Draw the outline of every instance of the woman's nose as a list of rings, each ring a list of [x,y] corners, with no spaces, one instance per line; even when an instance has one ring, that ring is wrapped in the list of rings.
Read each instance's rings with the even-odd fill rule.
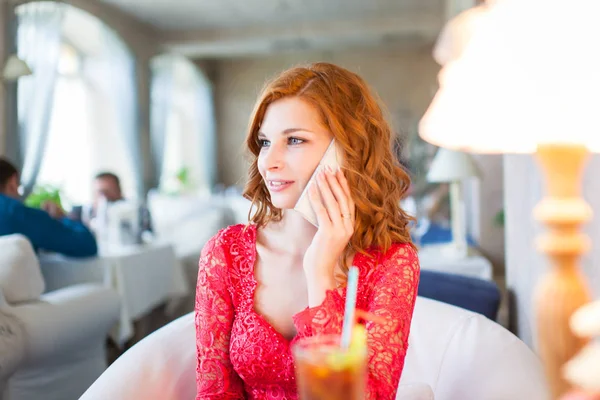
[[[267,150],[264,159],[264,165],[267,170],[272,170],[281,168],[283,164],[283,150],[279,148],[279,147],[275,145],[271,145]]]

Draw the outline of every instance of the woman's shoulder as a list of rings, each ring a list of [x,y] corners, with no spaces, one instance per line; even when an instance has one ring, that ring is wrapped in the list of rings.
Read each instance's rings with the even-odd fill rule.
[[[206,242],[202,250],[200,258],[200,264],[210,267],[217,264],[226,265],[228,270],[231,265],[232,261],[231,255],[246,254],[246,250],[252,248],[249,245],[253,239],[256,229],[254,225],[238,224],[229,226],[220,230]]]
[[[380,291],[384,289],[381,285],[389,288],[393,288],[393,291],[397,291],[404,287],[417,288],[420,274],[420,266],[418,258],[418,253],[415,247],[412,243],[394,243],[386,250],[372,250],[368,252],[371,257],[365,264],[365,277],[367,285],[372,291],[376,284]]]
[[[204,246],[202,253],[204,254],[211,253],[217,250],[228,252],[228,249],[233,246],[237,246],[251,242],[254,238],[256,230],[256,226],[252,224],[237,224],[226,227],[220,230],[208,240]]]
[[[366,252],[369,256],[383,261],[393,258],[418,259],[418,253],[413,243],[409,242],[395,242],[386,250],[374,246],[367,249]]]
[[[410,242],[398,243],[392,243],[392,244],[388,250],[383,254],[384,259],[399,258],[410,260],[418,261],[418,252],[414,244]]]
[[[210,238],[207,244],[211,244],[214,246],[219,246],[236,243],[243,240],[247,240],[252,238],[254,233],[256,229],[255,225],[251,224],[238,224],[234,225],[231,225],[225,228],[220,229],[217,233]]]
[[[418,252],[415,246],[411,242],[398,243],[400,242],[393,243],[387,250],[373,248],[367,249],[368,258],[372,259],[375,274],[394,272],[399,273],[407,267],[417,272],[420,270],[418,256]],[[400,267],[398,268],[389,268],[391,267]]]

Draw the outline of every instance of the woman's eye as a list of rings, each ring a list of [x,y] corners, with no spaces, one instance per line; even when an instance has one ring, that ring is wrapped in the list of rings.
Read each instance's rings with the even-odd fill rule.
[[[297,145],[302,143],[305,141],[302,139],[297,138],[293,137],[291,137],[288,139],[288,143],[291,145]]]
[[[270,144],[271,143],[267,140],[263,139],[259,139],[258,141],[259,145],[261,148],[266,147],[268,147]]]

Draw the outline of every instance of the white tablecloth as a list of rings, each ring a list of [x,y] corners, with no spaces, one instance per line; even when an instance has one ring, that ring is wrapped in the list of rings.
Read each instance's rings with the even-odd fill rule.
[[[425,246],[419,249],[419,258],[421,269],[437,271],[473,277],[486,280],[493,280],[493,268],[491,262],[474,249],[470,249],[466,257],[456,257],[445,251],[448,247],[437,245]]]
[[[53,254],[40,254],[41,269],[46,283],[46,292],[75,284],[89,282],[99,282],[118,291],[121,297],[121,310],[120,321],[111,334],[117,344],[122,345],[133,336],[133,322],[145,315],[160,304],[186,296],[189,292],[182,265],[175,256],[172,245],[151,245],[147,246],[131,246],[112,249],[99,257],[84,259],[75,259]]]

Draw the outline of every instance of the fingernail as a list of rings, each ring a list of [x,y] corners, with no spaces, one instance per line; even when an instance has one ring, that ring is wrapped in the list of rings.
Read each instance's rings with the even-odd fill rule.
[[[331,174],[333,173],[333,170],[331,166],[327,165],[326,167],[326,171]]]

